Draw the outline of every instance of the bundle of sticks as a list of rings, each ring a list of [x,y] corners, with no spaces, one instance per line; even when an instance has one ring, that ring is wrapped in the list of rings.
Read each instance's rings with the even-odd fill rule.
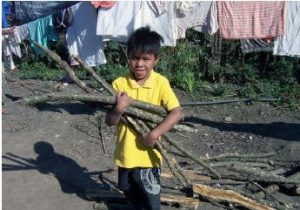
[[[289,205],[272,195],[272,192],[278,191],[280,185],[291,186],[299,193],[300,178],[298,172],[289,177],[284,177],[283,172],[277,169],[277,166],[282,169],[284,165],[290,167],[285,172],[294,168],[299,168],[300,164],[295,164],[294,162],[286,163],[273,162],[268,159],[276,153],[260,155],[249,155],[227,154],[209,158],[200,158],[190,152],[173,140],[169,133],[162,135],[162,140],[156,142],[155,147],[160,151],[167,166],[166,173],[161,175],[167,177],[169,174],[176,179],[181,187],[177,189],[186,192],[186,199],[171,198],[167,196],[162,196],[162,200],[168,203],[177,202],[184,204],[193,209],[198,207],[199,198],[217,205],[224,207],[228,204],[232,205],[231,208],[240,206],[250,209],[282,209],[293,208],[299,204]],[[79,101],[85,103],[92,103],[105,109],[110,110],[115,103],[116,97],[116,93],[114,89],[90,67],[77,57],[74,57],[103,89],[109,94],[104,96],[102,91],[96,88],[91,88],[83,81],[78,78],[72,68],[54,52],[36,43],[35,44],[45,52],[47,56],[57,63],[68,75],[85,93],[83,94],[70,95],[53,93],[37,96],[28,97],[22,100],[28,105],[32,105],[49,102],[62,102]],[[135,100],[126,110],[121,120],[129,125],[139,134],[147,133],[163,120],[167,113],[164,108],[147,103]],[[184,170],[176,160],[167,152],[170,146],[187,158],[200,166],[200,170],[194,171]],[[198,131],[193,125],[186,123],[182,120],[169,132],[190,132],[197,133]],[[259,192],[250,194],[245,191],[240,192],[235,188],[229,187],[238,185],[250,186],[255,186]],[[112,194],[108,195],[104,193],[107,197],[116,195]],[[279,173],[268,173],[272,170]],[[264,183],[264,187],[260,184]]]

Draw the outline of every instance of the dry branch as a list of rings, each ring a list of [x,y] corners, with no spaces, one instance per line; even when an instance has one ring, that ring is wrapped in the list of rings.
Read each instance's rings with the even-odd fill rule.
[[[226,201],[226,202],[238,204],[245,207],[249,209],[258,210],[276,210],[272,208],[261,204],[253,200],[233,191],[213,188],[202,184],[194,184],[193,187],[193,192],[199,194],[199,195],[209,199],[220,201]]]
[[[164,139],[170,144],[173,146],[183,154],[194,161],[199,164],[209,172],[212,176],[216,178],[221,179],[221,177],[217,171],[215,170],[210,166],[202,160],[198,158],[190,152],[188,151],[171,139],[169,135],[165,133],[163,136],[163,140]],[[153,128],[153,125],[147,124],[149,126],[152,128]]]
[[[116,95],[116,91],[112,88],[110,84],[108,83],[98,75],[97,74],[94,70],[94,69],[90,67],[83,61],[78,57],[76,55],[75,60],[77,61],[89,72],[98,83],[112,95]],[[146,102],[139,101],[133,100],[132,105],[134,107],[141,109],[158,114],[162,115],[166,115],[167,113],[167,112],[163,107],[154,105]]]
[[[256,100],[254,100],[249,98],[245,98],[243,99],[235,99],[223,100],[219,100],[203,102],[186,102],[181,104],[181,106],[193,106],[206,105],[223,104],[232,103],[243,102],[247,102],[249,103],[254,101],[265,102],[275,102],[280,100],[277,98],[260,98]]]
[[[276,155],[276,152],[270,152],[272,153],[262,154],[246,154],[230,153],[226,153],[213,157],[205,158],[208,160],[212,161],[216,160],[231,159],[246,160],[255,158],[256,159],[260,158],[264,158]]]
[[[116,93],[116,91],[103,79],[99,76],[97,74],[94,70],[94,69],[90,67],[77,56],[73,56],[75,60],[87,70],[100,85],[105,89],[112,95],[115,95]]]
[[[178,180],[182,185],[184,188],[187,184],[181,175],[175,168],[174,166],[174,162],[171,161],[163,147],[158,143],[160,142],[156,142],[156,147],[160,152],[162,156],[166,162],[170,169],[172,173]],[[125,117],[127,121],[134,129],[139,135],[143,135],[145,133],[149,132],[149,129],[144,127],[142,127],[141,122],[135,120],[130,117],[127,116]]]
[[[262,190],[254,194],[254,196],[256,196],[262,198],[267,194],[271,194],[279,190],[279,186],[274,184],[272,184],[265,188],[261,188],[260,186],[261,189]]]
[[[48,102],[68,102],[72,101],[89,102],[95,102],[104,105],[109,105],[111,106],[115,104],[116,97],[112,96],[84,95],[77,94],[79,95],[73,94],[75,95],[63,94],[57,94],[51,93],[53,94],[45,94],[40,96],[36,96],[28,97],[23,100],[27,105],[31,105],[40,104]],[[125,114],[127,114],[138,117],[138,118],[156,123],[160,123],[163,119],[162,117],[137,109],[133,107],[129,107],[125,110]],[[184,131],[189,132],[197,132],[197,129],[195,129],[183,124],[178,124],[173,127],[173,130],[180,131],[180,132]]]
[[[103,125],[103,117],[99,114],[98,113],[96,114],[97,126],[98,124],[97,128],[98,126],[99,135],[100,139],[104,154],[106,155],[108,154],[104,139],[103,130],[102,123]]]
[[[59,55],[52,51],[41,45],[36,42],[34,42],[34,44],[45,52],[47,56],[59,64],[62,68],[68,75],[77,85],[79,87],[85,91],[85,92],[89,93],[93,92],[93,89],[89,88],[85,83],[78,79],[78,78],[71,67],[69,66],[67,62],[61,59]]]
[[[230,169],[243,174],[252,176],[253,177],[248,177],[248,180],[262,182],[271,183],[296,184],[300,184],[300,180],[282,177],[283,176],[279,176],[272,174],[271,174],[265,171],[261,171],[255,170],[248,168],[245,167],[231,166]]]
[[[199,205],[199,200],[197,199],[183,196],[170,194],[165,193],[161,193],[161,203],[172,204],[177,204],[188,207],[191,209],[197,209]],[[120,191],[111,191],[113,192],[102,190],[96,190],[94,191],[86,192],[86,196],[90,198],[91,199],[109,200],[113,201],[117,199],[118,200],[123,200],[123,203],[125,203],[125,195]]]

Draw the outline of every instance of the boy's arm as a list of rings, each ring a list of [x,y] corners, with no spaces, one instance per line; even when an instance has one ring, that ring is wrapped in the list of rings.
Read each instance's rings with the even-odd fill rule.
[[[113,109],[109,112],[108,112],[106,116],[105,121],[108,126],[116,125],[119,121],[126,108],[131,104],[131,100],[127,94],[126,92],[118,92],[117,96],[116,97],[116,104]]]
[[[147,146],[152,147],[154,146],[156,140],[158,140],[160,136],[161,136],[168,131],[173,128],[173,126],[177,124],[182,118],[182,109],[181,107],[177,107],[177,108],[172,109],[169,113],[159,125],[155,127],[152,131],[145,135],[143,137],[144,144]]]

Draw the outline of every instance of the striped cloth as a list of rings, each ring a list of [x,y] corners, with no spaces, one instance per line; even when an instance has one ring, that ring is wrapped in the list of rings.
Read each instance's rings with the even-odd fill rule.
[[[284,15],[285,1],[217,1],[218,11],[218,19],[221,37],[225,39],[236,39],[259,38],[267,38],[279,36],[284,34]]]

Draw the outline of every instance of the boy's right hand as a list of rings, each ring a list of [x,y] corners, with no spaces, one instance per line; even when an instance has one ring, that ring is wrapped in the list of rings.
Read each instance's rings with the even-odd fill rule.
[[[132,103],[132,99],[128,96],[126,92],[118,92],[116,98],[116,106],[115,108],[118,113],[124,113],[125,109]]]

